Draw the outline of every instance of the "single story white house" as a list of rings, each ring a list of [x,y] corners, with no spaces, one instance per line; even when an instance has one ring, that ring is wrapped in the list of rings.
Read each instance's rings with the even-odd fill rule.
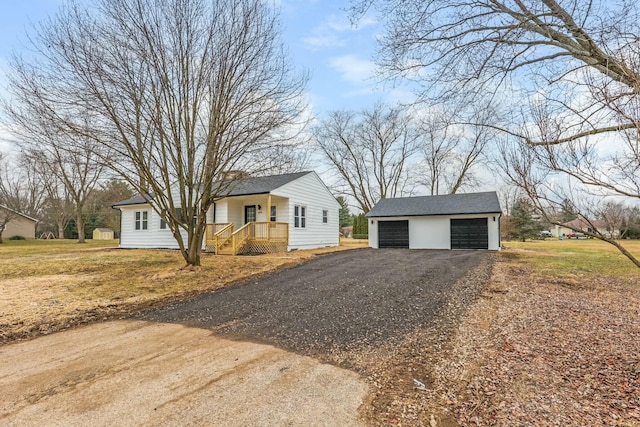
[[[225,196],[216,200],[207,213],[207,232],[203,242],[203,249],[220,254],[265,253],[289,250],[335,246],[339,245],[339,211],[340,205],[315,172],[303,172],[242,179]],[[179,248],[167,225],[143,196],[137,196],[112,205],[121,211],[120,248]]]
[[[496,192],[475,193],[381,199],[366,215],[369,221],[369,246],[375,248],[443,249],[479,249],[500,250],[500,217],[502,213]]]

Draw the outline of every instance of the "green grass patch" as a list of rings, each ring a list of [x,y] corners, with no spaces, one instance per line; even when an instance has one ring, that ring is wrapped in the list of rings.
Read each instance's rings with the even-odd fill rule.
[[[605,242],[593,239],[587,240],[539,240],[523,242],[504,242],[503,245],[507,248],[501,255],[503,259],[515,258],[517,261],[539,273],[558,277],[579,276],[599,276],[604,275],[623,278],[636,279],[640,278],[640,270],[614,246]],[[621,244],[636,257],[640,259],[640,240],[623,240]]]

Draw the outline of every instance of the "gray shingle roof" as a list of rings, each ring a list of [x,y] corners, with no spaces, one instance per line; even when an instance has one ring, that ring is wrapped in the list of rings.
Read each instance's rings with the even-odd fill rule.
[[[285,174],[251,178],[242,180],[232,187],[226,196],[237,196],[257,194],[266,194],[278,188],[303,176],[314,172],[308,171],[302,172]],[[129,199],[118,202],[112,205],[112,207],[146,204],[148,203],[142,195],[138,195]]]
[[[146,199],[141,195],[137,195],[133,197],[116,203],[111,206],[114,207],[131,205],[135,205],[146,204],[148,203]]]
[[[414,197],[395,198],[381,199],[366,215],[366,217],[422,216],[437,215],[475,214],[496,213],[501,213],[501,207],[496,192],[482,192],[475,193]]]
[[[230,196],[234,196],[258,194],[266,194],[286,184],[312,172],[308,171],[302,172],[285,174],[251,178],[240,181],[230,191],[227,195]]]

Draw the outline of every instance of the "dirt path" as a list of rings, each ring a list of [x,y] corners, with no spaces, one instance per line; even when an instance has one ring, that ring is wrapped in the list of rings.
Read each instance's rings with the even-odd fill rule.
[[[369,388],[357,374],[270,346],[222,339],[212,335],[210,331],[173,324],[162,324],[139,321],[115,321],[86,327],[0,348],[0,424],[5,425],[143,425],[215,425],[238,426],[285,425],[289,426],[332,425],[359,426],[358,411]]]

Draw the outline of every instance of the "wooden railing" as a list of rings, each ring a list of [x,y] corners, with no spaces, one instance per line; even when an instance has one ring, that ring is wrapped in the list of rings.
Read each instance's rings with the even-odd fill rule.
[[[283,241],[288,242],[288,224],[280,222],[255,222],[251,224],[251,237],[254,239],[274,241],[282,242]]]
[[[218,229],[214,235],[214,243],[215,253],[218,254],[221,248],[229,242],[232,238],[234,229],[234,223],[230,223],[228,224],[215,224],[213,225],[225,225],[222,227],[218,227]]]
[[[221,231],[233,225],[232,223],[216,223],[214,224],[207,224],[206,235],[206,239],[209,240],[213,240],[215,239],[215,235]]]
[[[232,235],[232,250],[234,255],[237,255],[244,246],[251,236],[250,231],[251,233],[251,223],[247,223],[242,227],[235,231]]]
[[[246,224],[235,232],[233,223],[217,224],[207,224],[207,250],[210,250],[217,254],[224,253],[236,255],[240,253],[268,253],[286,251],[287,249],[289,237],[289,228],[288,223],[276,222],[254,222]]]

